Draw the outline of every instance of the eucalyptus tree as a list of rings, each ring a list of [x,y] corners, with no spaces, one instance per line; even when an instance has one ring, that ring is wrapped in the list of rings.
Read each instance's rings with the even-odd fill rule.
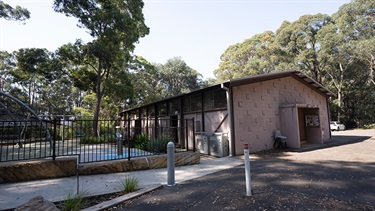
[[[333,18],[337,27],[339,33],[343,34],[345,38],[344,42],[352,46],[352,50],[355,58],[363,61],[368,64],[368,68],[366,68],[368,72],[368,84],[372,83],[374,86],[375,84],[374,80],[375,62],[375,1],[360,0],[356,0],[351,2],[340,7],[337,13],[333,14]]]
[[[15,82],[23,91],[28,96],[27,103],[33,108],[38,102],[39,96],[45,83],[48,83],[53,77],[53,73],[49,72],[48,66],[51,59],[51,54],[46,49],[32,48],[28,48],[24,49],[20,49],[14,52],[15,60],[15,67],[9,71],[13,78],[13,82]]]
[[[220,60],[219,68],[214,71],[215,76],[220,80],[226,80],[234,78],[238,78],[251,75],[262,74],[271,72],[275,70],[277,62],[274,52],[274,47],[275,33],[271,31],[267,31],[260,34],[255,35],[241,43],[236,44],[228,47],[225,52],[221,55]]]
[[[367,102],[364,100],[356,101],[365,97],[371,101],[375,100],[370,92],[375,92],[374,72],[375,64],[375,10],[375,2],[371,1],[356,0],[342,6],[337,13],[333,14],[333,23],[325,25],[319,33],[322,47],[321,56],[326,58],[329,62],[329,67],[326,72],[330,83],[337,92],[338,99],[334,101],[334,106],[337,106],[336,117],[340,120],[343,113],[346,121],[355,121],[359,124],[365,119],[370,119],[366,114],[369,108],[363,105]],[[360,114],[355,115],[353,111],[363,114],[363,118]],[[375,113],[373,108],[371,113]],[[371,118],[375,118],[374,114]],[[362,112],[362,109],[367,110]]]
[[[0,91],[5,92],[9,92],[12,87],[12,77],[10,73],[10,70],[13,69],[14,65],[14,64],[12,61],[12,54],[11,54],[6,51],[0,51]]]
[[[303,71],[306,72],[314,78],[318,82],[322,83],[327,65],[327,61],[323,58],[320,57],[319,52],[321,49],[321,45],[318,38],[318,34],[322,27],[332,22],[330,15],[320,14],[315,15],[303,15],[296,21],[290,23],[288,22],[283,23],[276,33],[277,52],[281,53],[285,57],[292,58],[293,64]]]
[[[130,69],[133,88],[134,94],[130,101],[130,106],[135,107],[133,106],[138,106],[156,101],[162,99],[163,87],[161,81],[161,76],[156,67],[156,64],[151,63],[141,56],[136,56],[138,57],[134,57],[128,68]]]
[[[1,0],[0,1],[0,18],[3,18],[7,20],[25,21],[25,20],[30,18],[30,12],[25,8],[23,8],[19,6],[13,7],[8,4],[5,3]]]
[[[169,97],[188,92],[201,88],[202,83],[203,83],[202,79],[202,75],[195,70],[188,66],[185,61],[178,57],[174,57],[176,58],[169,59],[165,64],[161,65],[157,65],[156,67],[160,76],[160,82],[163,88],[163,97]]]
[[[76,67],[80,69],[79,71],[85,75],[86,79],[89,78],[95,85],[96,102],[94,114],[94,120],[99,119],[101,104],[103,98],[107,91],[108,80],[117,72],[123,69],[130,57],[130,52],[135,48],[134,44],[142,37],[149,33],[149,28],[145,25],[142,10],[144,4],[142,0],[113,0],[109,1],[105,0],[54,0],[54,8],[56,12],[64,13],[65,15],[78,18],[79,24],[78,26],[87,30],[94,40],[86,44],[80,42],[75,45],[75,52],[81,54],[75,60]],[[93,135],[97,135],[98,128],[97,121],[93,128]]]
[[[45,49],[33,48],[26,48],[13,52],[7,62],[2,64],[2,66],[6,65],[6,79],[12,84],[8,88],[8,92],[11,93],[29,105],[34,110],[39,113],[48,114],[57,114],[66,113],[72,110],[71,97],[72,83],[65,71],[61,61],[57,58],[55,54]]]

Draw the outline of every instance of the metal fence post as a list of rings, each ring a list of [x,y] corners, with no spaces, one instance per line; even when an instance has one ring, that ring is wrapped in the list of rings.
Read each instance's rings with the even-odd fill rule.
[[[192,136],[193,140],[193,152],[197,151],[196,150],[196,146],[195,133],[195,120],[196,119],[192,118],[193,129],[192,134],[193,138]]]
[[[131,148],[130,143],[131,145],[130,141],[131,137],[130,136],[131,131],[130,130],[130,118],[128,118],[128,123],[127,121],[128,126],[127,130],[128,130],[127,132],[128,146],[127,145],[128,149],[127,147],[128,151],[128,159],[130,162],[131,157],[130,156],[130,146]]]
[[[185,135],[184,133],[185,139],[185,145],[188,152],[189,150],[189,141],[188,137],[189,133],[188,128],[188,119],[185,119]]]
[[[168,181],[167,186],[175,186],[175,146],[173,142],[169,142],[167,145],[167,178]]]
[[[53,150],[52,155],[52,159],[55,160],[56,158],[56,148],[57,132],[57,120],[55,117],[53,123],[54,124],[53,127],[54,125],[53,132],[54,134],[53,135],[52,150]]]

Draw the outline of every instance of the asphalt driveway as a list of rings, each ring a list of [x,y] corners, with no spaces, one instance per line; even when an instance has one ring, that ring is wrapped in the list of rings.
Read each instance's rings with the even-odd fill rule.
[[[165,187],[119,205],[109,210],[375,210],[375,130],[354,130],[333,132],[333,139],[327,144],[296,151],[269,151],[253,155],[251,161],[252,188],[253,196],[246,196],[244,165],[242,165],[179,184],[174,187]]]

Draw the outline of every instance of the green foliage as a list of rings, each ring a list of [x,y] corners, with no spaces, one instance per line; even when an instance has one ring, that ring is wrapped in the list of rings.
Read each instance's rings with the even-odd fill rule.
[[[132,107],[159,100],[163,98],[180,94],[189,92],[201,88],[204,84],[202,80],[202,75],[195,70],[191,68],[180,57],[170,59],[164,64],[152,64],[143,58],[141,56],[133,59],[129,67],[129,68],[132,73],[131,78],[133,82],[134,93],[133,100],[131,103]]]
[[[30,18],[30,12],[26,9],[19,6],[14,7],[14,8],[8,4],[7,4],[2,1],[0,1],[0,18],[3,18],[7,20],[25,21],[25,20]]]
[[[98,120],[99,118],[103,97],[109,95],[109,90],[115,90],[121,82],[119,76],[123,76],[122,72],[130,57],[130,52],[135,48],[134,44],[142,37],[148,34],[149,30],[145,24],[142,10],[144,5],[142,1],[138,0],[132,1],[114,0],[110,1],[102,0],[78,0],[74,1],[66,0],[54,0],[54,8],[56,12],[64,13],[65,15],[75,17],[78,19],[80,27],[85,28],[94,39],[93,41],[86,44],[78,41],[73,45],[71,44],[62,47],[60,55],[67,61],[70,62],[72,75],[75,79],[75,84],[90,90],[95,93],[96,99],[94,113],[94,120]],[[94,123],[93,136],[97,130],[98,125]],[[121,96],[117,96],[121,98],[123,89],[121,87]]]
[[[276,32],[265,32],[228,47],[225,52],[221,55],[219,69],[215,70],[215,74],[219,81],[224,80],[269,72],[269,71],[300,70],[328,88],[337,95],[337,100],[333,99],[331,110],[332,118],[344,123],[348,128],[360,126],[373,122],[375,118],[374,98],[375,74],[374,56],[375,52],[375,32],[374,28],[375,18],[374,12],[375,1],[355,0],[340,7],[339,11],[331,16],[324,14],[304,15],[294,22],[284,21]]]
[[[80,107],[75,107],[73,111],[71,112],[74,114],[78,116],[85,116],[89,117],[90,115],[91,119],[93,115],[92,110],[86,108]]]
[[[374,124],[370,124],[366,125],[363,126],[364,129],[375,129],[375,122]]]
[[[274,70],[277,63],[273,54],[274,48],[275,37],[275,33],[271,31],[267,31],[261,34],[257,34],[241,43],[236,44],[228,47],[226,51],[221,55],[219,68],[214,71],[215,76],[221,81],[226,80],[243,77],[252,75],[268,73]]]
[[[61,125],[61,126],[57,128],[57,131],[58,137],[56,138],[61,139],[63,136],[65,140],[66,139],[73,137],[74,133],[74,129],[70,126],[65,126]]]
[[[202,81],[202,75],[195,70],[191,68],[180,58],[176,57],[177,58],[170,59],[163,65],[157,65],[156,67],[160,75],[160,81],[163,86],[163,96],[166,97],[174,96],[180,94],[189,92],[200,88]]]
[[[156,101],[162,99],[163,88],[160,82],[160,75],[155,65],[152,64],[142,57],[137,57],[132,59],[132,60],[128,67],[131,73],[130,78],[133,82],[133,95],[131,99],[130,106],[138,106]]]
[[[124,180],[122,182],[122,191],[124,191],[126,193],[134,192],[137,188],[138,187],[139,179],[135,177],[130,176],[126,176]]]
[[[71,197],[70,193],[64,201],[62,207],[62,211],[77,211],[82,210],[80,209],[84,206],[85,200],[85,194],[83,193],[84,194],[79,194],[72,196]]]
[[[116,136],[111,134],[106,134],[100,137],[96,137],[85,134],[84,136],[80,137],[80,143],[83,144],[94,144],[111,143],[115,143],[116,141]]]
[[[149,136],[146,134],[138,134],[134,137],[133,142],[134,140],[134,147],[138,149],[145,150],[149,149],[147,147],[150,141]]]
[[[277,31],[275,43],[277,43],[276,52],[285,60],[295,65],[298,69],[307,73],[315,80],[322,83],[323,77],[325,73],[325,69],[327,62],[325,59],[319,56],[320,49],[319,31],[325,26],[332,23],[330,15],[320,14],[315,15],[302,15],[297,21],[290,23],[284,22],[282,26]]]
[[[171,140],[173,143],[173,135],[169,133],[164,133],[162,134],[154,140],[149,142],[148,147],[147,146],[148,151],[158,153],[166,153],[167,151],[167,145]]]
[[[5,51],[0,51],[0,91],[5,92],[10,92],[11,90],[12,82],[12,78],[10,74],[10,70],[14,68],[15,64],[12,61],[12,54],[9,53]]]
[[[98,137],[93,137],[85,134],[84,136],[80,137],[80,144],[98,144],[102,143],[101,139]]]

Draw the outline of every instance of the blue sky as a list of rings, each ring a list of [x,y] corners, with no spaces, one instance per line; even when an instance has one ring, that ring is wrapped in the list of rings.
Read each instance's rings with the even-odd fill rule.
[[[218,68],[220,61],[220,55],[231,45],[241,42],[254,35],[269,30],[275,31],[284,20],[294,21],[304,14],[313,14],[322,13],[331,15],[337,11],[341,5],[348,3],[350,0],[225,0],[145,0],[144,12],[146,23],[150,29],[150,34],[140,40],[135,49],[134,53],[143,57],[153,63],[164,63],[169,59],[175,57],[181,57],[189,66],[202,74],[206,80],[209,77],[214,78],[213,71]],[[55,51],[59,46],[74,41],[79,38],[87,42],[92,39],[84,30],[77,27],[77,19],[55,12],[52,8],[53,0],[2,0],[11,5],[19,5],[28,9],[31,13],[31,18],[23,24],[18,22],[0,19],[0,50],[12,52],[21,48],[46,48],[51,51]]]

